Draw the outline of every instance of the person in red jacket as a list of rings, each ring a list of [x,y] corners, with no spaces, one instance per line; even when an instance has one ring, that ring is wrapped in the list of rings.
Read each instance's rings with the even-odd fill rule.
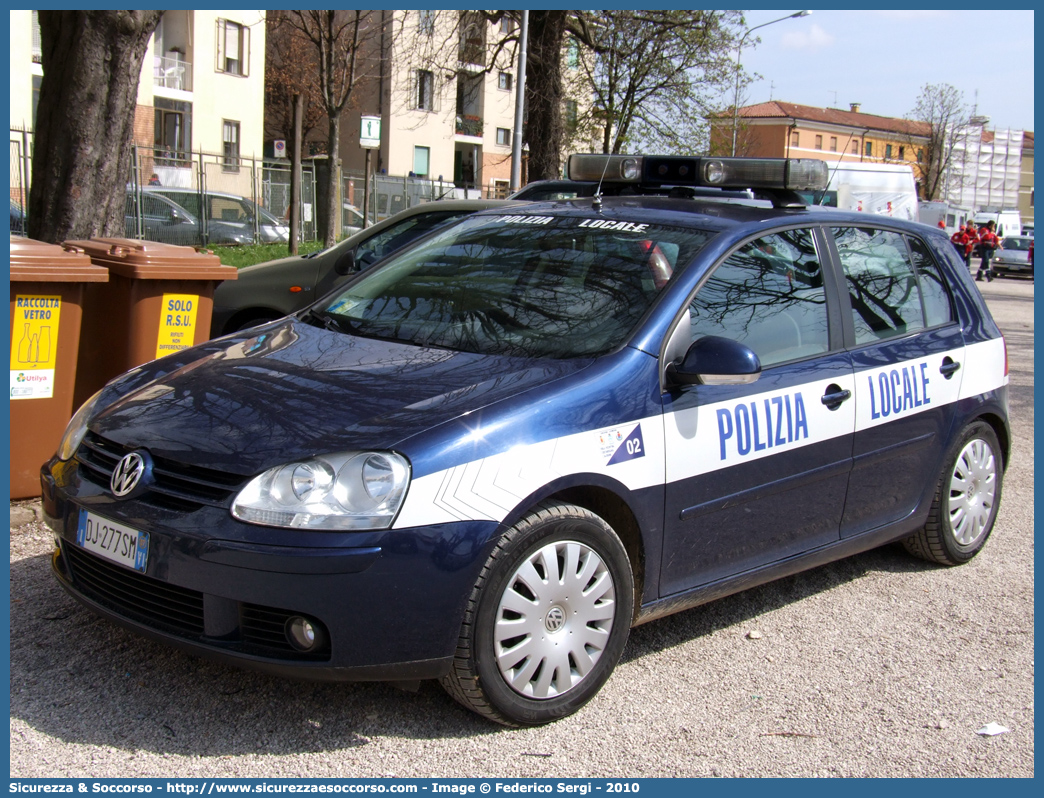
[[[1000,242],[995,233],[995,222],[991,220],[978,231],[980,255],[981,257],[978,271],[975,279],[981,282],[984,274],[988,282],[992,282],[993,276],[990,267],[990,262],[995,251],[999,246]]]
[[[967,263],[967,250],[969,242],[969,237],[965,224],[958,227],[950,239],[959,257]]]
[[[978,234],[973,222],[968,220],[965,225],[964,229],[966,242],[963,256],[967,267],[970,269],[971,258],[979,241]]]

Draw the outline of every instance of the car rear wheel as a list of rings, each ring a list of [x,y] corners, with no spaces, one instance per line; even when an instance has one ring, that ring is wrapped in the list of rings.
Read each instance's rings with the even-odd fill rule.
[[[531,726],[547,723],[577,711],[593,697],[609,677],[626,643],[633,612],[633,577],[626,551],[611,527],[593,512],[571,505],[546,502],[509,529],[491,553],[469,597],[451,673],[442,679],[443,688],[462,705],[496,722],[513,726]]]
[[[907,551],[923,559],[946,565],[957,565],[969,561],[982,549],[992,530],[1000,502],[1003,476],[1002,454],[996,434],[988,424],[978,421],[968,426],[947,454],[927,521],[924,527],[903,542]]]

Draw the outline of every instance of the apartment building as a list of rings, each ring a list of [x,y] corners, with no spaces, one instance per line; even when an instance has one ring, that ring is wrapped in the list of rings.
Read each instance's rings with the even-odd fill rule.
[[[225,178],[221,188],[250,196],[248,175],[237,181],[240,157],[263,154],[265,11],[231,10],[206,11],[166,10],[151,40],[142,65],[135,121],[135,138],[145,154],[143,168],[149,173],[156,172],[164,186],[194,185],[193,152],[218,153],[217,169]],[[39,25],[36,11],[11,11],[10,47],[10,120],[12,131],[12,154],[21,143],[15,129],[33,130],[42,74]]]
[[[907,163],[913,167],[915,179],[920,180],[920,166],[930,131],[928,123],[862,113],[860,104],[852,103],[849,110],[814,107],[779,101],[772,101],[739,108],[736,154],[744,156],[810,158],[838,162]],[[720,155],[730,154],[733,140],[733,117],[731,113],[712,118],[711,152]]]

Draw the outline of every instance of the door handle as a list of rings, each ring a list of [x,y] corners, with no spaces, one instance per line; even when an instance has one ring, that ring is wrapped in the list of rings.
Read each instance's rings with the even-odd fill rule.
[[[950,379],[956,371],[960,369],[961,364],[952,360],[948,355],[943,359],[943,364],[940,368],[940,372],[946,379]]]
[[[821,398],[822,403],[831,410],[837,409],[841,403],[850,398],[852,394],[850,390],[843,390],[837,384],[832,384],[827,387],[827,391]]]

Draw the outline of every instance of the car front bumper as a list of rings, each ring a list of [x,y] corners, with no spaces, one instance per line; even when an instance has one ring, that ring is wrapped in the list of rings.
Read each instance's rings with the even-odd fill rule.
[[[95,612],[145,636],[206,657],[278,675],[321,680],[413,680],[440,677],[449,671],[468,596],[499,530],[495,522],[466,522],[352,535],[329,533],[330,545],[320,545],[323,534],[256,527],[236,521],[228,511],[209,506],[185,513],[151,507],[143,500],[115,501],[109,493],[76,476],[76,462],[50,461],[41,472],[44,517],[56,537],[52,568],[60,584],[76,599]],[[150,534],[148,561],[143,574],[104,559],[76,544],[76,532],[81,509]],[[297,616],[318,624],[322,646],[304,653],[293,645],[287,626]]]

